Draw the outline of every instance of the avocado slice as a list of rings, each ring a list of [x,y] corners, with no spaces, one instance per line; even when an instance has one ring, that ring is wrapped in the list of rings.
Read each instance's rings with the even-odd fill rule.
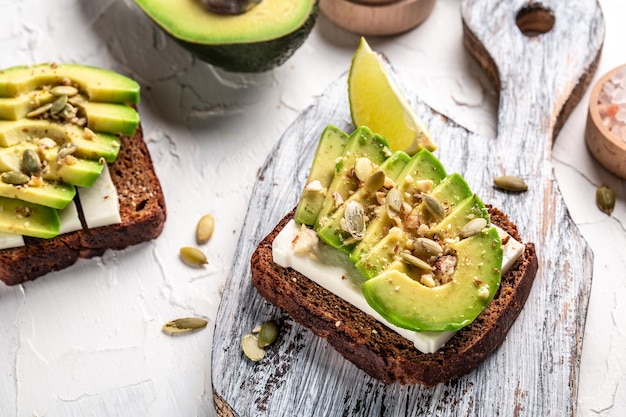
[[[348,135],[337,127],[330,125],[325,128],[320,138],[306,184],[302,193],[293,219],[298,223],[312,226],[315,222],[322,207],[329,186],[335,173],[336,165],[338,159],[342,154],[348,139]]]
[[[238,72],[264,72],[282,64],[300,47],[313,28],[318,12],[317,0],[264,0],[254,7],[242,14],[236,15],[221,14],[209,11],[199,0],[134,0],[144,13],[179,44],[202,60],[229,71]]]
[[[51,238],[59,235],[60,226],[60,222],[58,213],[56,209],[9,198],[0,197],[0,231],[8,233],[41,238]]]
[[[52,181],[42,181],[37,185],[17,185],[8,184],[0,180],[0,196],[8,198],[16,199],[56,209],[64,209],[74,198],[76,194],[76,190],[74,186]]]
[[[343,228],[341,224],[345,219],[346,207],[351,203],[355,202],[361,205],[367,213],[369,207],[377,206],[377,198],[374,191],[370,192],[363,185],[346,200],[344,204],[339,207],[317,232],[322,241],[335,248],[345,252],[351,252],[358,242],[353,239],[350,233]],[[393,154],[380,165],[380,170],[384,173],[386,177],[394,181],[411,158],[405,153],[400,151]],[[369,223],[374,220],[375,213],[368,213],[369,221],[365,221],[365,228]]]
[[[446,176],[446,172],[440,161],[428,150],[422,150],[414,155],[397,177],[396,186],[401,193],[406,193],[413,194],[416,182],[421,180],[432,181],[433,185],[439,184]],[[354,264],[358,263],[365,254],[378,242],[383,238],[389,229],[395,225],[394,220],[387,215],[385,211],[374,221],[372,221],[367,229],[364,237],[354,248],[350,254],[350,259]],[[409,205],[413,202],[409,198]]]
[[[20,144],[4,148],[0,148],[0,172],[13,171],[20,171],[21,167],[21,159],[25,150],[30,149],[36,151],[42,161],[42,166],[41,171],[36,174],[44,179],[62,182],[73,185],[85,187],[91,187],[103,170],[104,164],[99,161],[88,160],[74,157],[72,154],[66,158],[58,154],[64,151],[58,146],[48,149],[40,149],[35,143],[29,142],[22,142]]]
[[[16,97],[38,89],[44,86],[66,84],[68,81],[86,95],[89,101],[138,104],[140,87],[134,80],[112,71],[100,68],[76,64],[41,64],[32,66],[18,66],[6,69],[0,71],[0,97]]]
[[[114,162],[118,155],[121,143],[119,138],[113,135],[100,132],[89,132],[74,124],[64,124],[54,123],[47,120],[22,119],[15,121],[0,120],[0,146],[7,147],[15,145],[25,141],[31,141],[46,137],[52,139],[60,145],[69,141],[77,146],[74,155],[81,158],[97,160],[104,158],[106,162]]]
[[[391,323],[404,328],[416,331],[455,331],[471,323],[491,300],[499,287],[502,262],[502,248],[500,239],[495,227],[490,227],[475,235],[451,244],[457,255],[458,260],[452,280],[448,283],[430,288],[411,278],[403,269],[404,265],[397,265],[362,284],[363,294],[370,305]]]
[[[87,126],[94,131],[131,136],[134,134],[140,120],[138,112],[133,108],[125,104],[90,102],[83,102],[79,104],[85,114],[87,119]]]
[[[368,158],[373,164],[380,165],[391,154],[386,141],[382,136],[374,134],[369,128],[361,126],[351,134],[345,147],[342,155],[337,162],[335,174],[330,184],[321,209],[313,227],[317,231],[328,218],[337,208],[341,203],[346,201],[350,196],[358,187],[359,181],[353,174],[356,162],[359,158],[364,157]]]

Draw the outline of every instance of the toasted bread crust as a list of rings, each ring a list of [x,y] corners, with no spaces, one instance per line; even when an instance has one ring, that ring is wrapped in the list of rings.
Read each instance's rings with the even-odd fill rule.
[[[527,242],[523,255],[502,278],[500,288],[494,299],[483,311],[474,322],[457,332],[453,338],[437,352],[429,354],[419,352],[412,343],[376,320],[292,269],[279,266],[272,261],[272,241],[293,216],[292,212],[283,218],[271,233],[259,244],[251,259],[252,282],[262,296],[271,303],[287,312],[293,319],[319,336],[325,338],[338,352],[372,377],[385,383],[418,384],[433,386],[462,376],[472,371],[503,342],[511,326],[519,314],[529,294],[538,266],[534,245]],[[520,241],[517,229],[504,213],[497,209],[489,207],[492,222],[507,231],[514,238]]]
[[[160,183],[156,175],[147,146],[143,139],[142,126],[138,126],[134,136],[121,136],[121,146],[119,155],[115,162],[109,165],[110,174],[119,196],[121,223],[92,229],[86,229],[61,235],[52,239],[41,239],[25,237],[25,246],[16,248],[0,250],[0,280],[9,285],[14,285],[29,281],[53,271],[61,270],[74,264],[78,258],[88,258],[101,255],[108,249],[118,250],[136,244],[156,238],[161,232],[166,218],[165,200]]]

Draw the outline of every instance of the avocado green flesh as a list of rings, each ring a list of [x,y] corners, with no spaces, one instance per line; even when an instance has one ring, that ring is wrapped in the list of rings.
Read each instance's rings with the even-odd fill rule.
[[[55,182],[44,181],[41,185],[35,186],[30,186],[26,185],[20,186],[11,185],[0,181],[0,196],[32,203],[56,209],[64,209],[73,199],[76,193],[75,187],[71,185]]]
[[[413,180],[430,180],[436,185],[440,183],[446,176],[445,170],[438,159],[429,150],[422,150],[413,156],[402,171],[397,177],[396,187],[402,192],[409,191]],[[363,239],[356,246],[351,253],[350,258],[352,262],[358,263],[365,254],[378,242],[383,238],[386,233],[395,223],[384,211],[376,220],[371,222]]]
[[[319,237],[326,243],[335,248],[345,252],[351,252],[356,245],[356,242],[346,243],[346,241],[350,242],[350,234],[342,229],[341,222],[344,216],[347,204],[351,201],[355,201],[365,208],[376,204],[376,198],[375,194],[368,194],[362,186],[353,194],[348,199],[343,205],[339,207],[317,232]],[[395,181],[396,178],[408,162],[410,157],[405,152],[396,152],[384,161],[380,166],[380,170],[385,173],[385,176]]]
[[[140,87],[134,80],[112,71],[100,68],[74,64],[53,65],[49,64],[40,64],[42,65],[13,67],[0,71],[0,97],[16,97],[47,85],[59,85],[65,78],[69,80],[88,96],[89,100],[103,102],[126,103],[138,103]]]
[[[454,173],[449,175],[434,188],[431,193],[431,196],[441,203],[444,209],[445,215],[447,215],[462,201],[469,197],[473,194],[469,186],[463,177],[456,173]],[[428,217],[428,220],[433,220],[432,217],[425,208],[422,208],[421,212],[424,217]],[[421,203],[422,207],[425,203]]]
[[[431,288],[427,287],[416,281],[400,270],[392,268],[365,282],[362,287],[363,293],[368,303],[388,321],[400,327],[416,331],[455,331],[471,323],[491,300],[499,286],[502,261],[502,250],[501,243],[495,228],[491,227],[480,233],[453,244],[458,256],[458,262],[451,282]]]
[[[369,128],[364,127],[360,127],[351,134],[345,147],[342,156],[337,164],[337,170],[330,184],[321,209],[314,225],[314,229],[318,230],[337,208],[335,200],[334,193],[340,195],[342,200],[346,201],[350,196],[358,188],[358,180],[352,175],[357,159],[364,157],[368,157],[373,164],[380,165],[388,156],[389,149],[386,141],[382,136],[373,134]]]
[[[239,15],[222,15],[210,12],[197,0],[134,0],[144,13],[183,47],[203,60],[226,70],[236,72],[264,72],[282,64],[299,48],[308,36],[314,25],[318,12],[317,0],[265,0],[247,12]]]
[[[16,234],[41,238],[51,238],[58,235],[60,228],[60,221],[58,213],[56,209],[51,208],[10,198],[0,197],[0,231],[8,233]]]
[[[333,126],[327,126],[320,138],[306,184],[310,184],[314,181],[319,181],[322,190],[307,190],[305,185],[293,219],[298,223],[313,226],[323,205],[327,190],[333,178],[335,171],[336,161],[342,154],[348,139],[348,134]]]
[[[71,124],[63,124],[53,123],[46,120],[22,119],[15,121],[10,121],[0,120],[0,146],[7,147],[15,145],[25,141],[47,137],[52,139],[59,144],[67,142],[74,143],[78,148],[73,154],[80,158],[95,160],[103,158],[108,162],[113,162],[117,157],[120,148],[121,142],[116,136],[100,132],[94,132],[93,137],[87,138],[84,129],[78,126]]]
[[[139,124],[139,115],[136,110],[129,106],[123,104],[91,102],[84,102],[80,106],[86,114],[88,127],[93,131],[131,136],[134,135],[135,131]]]

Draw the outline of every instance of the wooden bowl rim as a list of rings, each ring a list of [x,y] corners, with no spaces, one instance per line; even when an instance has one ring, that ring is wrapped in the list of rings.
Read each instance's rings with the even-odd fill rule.
[[[398,34],[409,31],[423,23],[433,10],[436,0],[396,0],[392,1],[374,0],[320,0],[320,10],[334,23],[350,31],[364,35],[379,36],[385,36]],[[372,12],[376,14],[376,18],[383,20],[390,18],[396,18],[398,25],[385,23],[383,30],[364,24],[367,19],[372,16]],[[341,13],[344,17],[336,16]]]

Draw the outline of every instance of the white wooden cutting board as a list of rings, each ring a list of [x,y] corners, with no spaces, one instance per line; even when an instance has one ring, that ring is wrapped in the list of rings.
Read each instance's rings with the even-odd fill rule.
[[[499,86],[500,95],[497,139],[488,139],[468,131],[428,107],[408,88],[404,88],[411,103],[430,128],[440,148],[436,154],[449,172],[460,172],[484,201],[504,210],[519,227],[523,240],[535,242],[539,258],[539,271],[526,305],[503,345],[472,374],[432,388],[380,384],[340,356],[325,342],[264,301],[251,284],[249,262],[256,245],[297,202],[320,135],[327,123],[351,131],[347,94],[347,75],[336,81],[289,127],[266,160],[253,193],[230,275],[227,281],[217,318],[212,353],[212,379],[215,404],[221,416],[399,416],[418,415],[441,416],[575,416],[575,409],[582,339],[592,276],[592,253],[571,220],[558,189],[550,159],[553,138],[572,108],[576,105],[594,73],[604,37],[604,20],[596,0],[543,0],[541,10],[530,13],[525,27],[544,29],[549,25],[550,11],[555,20],[551,30],[539,36],[528,37],[516,26],[516,16],[530,3],[523,0],[467,0],[461,5],[466,45]],[[256,364],[243,356],[239,343],[242,336],[270,317],[285,320],[279,340],[269,348],[266,358]],[[523,176],[530,190],[517,195],[498,191],[492,185],[493,177],[504,174]]]

